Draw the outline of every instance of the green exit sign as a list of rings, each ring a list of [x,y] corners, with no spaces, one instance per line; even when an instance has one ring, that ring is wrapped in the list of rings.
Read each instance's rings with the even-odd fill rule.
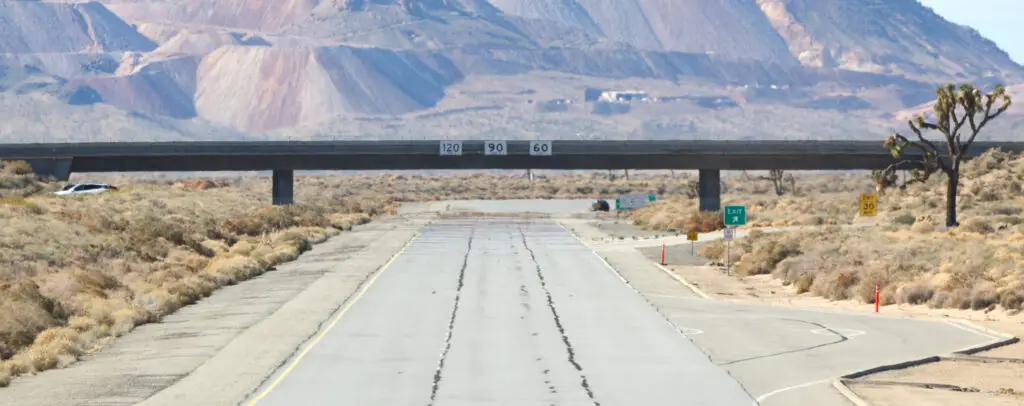
[[[724,225],[729,226],[741,226],[746,224],[746,210],[745,206],[725,206],[723,214]]]

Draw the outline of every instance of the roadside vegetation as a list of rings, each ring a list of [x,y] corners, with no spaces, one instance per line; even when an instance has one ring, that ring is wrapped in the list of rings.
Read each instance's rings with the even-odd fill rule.
[[[706,232],[723,228],[719,213],[696,214],[696,175],[689,173],[667,174],[631,173],[629,179],[602,173],[550,176],[537,175],[533,183],[521,174],[296,176],[296,206],[270,207],[270,180],[265,177],[182,179],[160,176],[94,175],[87,180],[117,184],[121,190],[90,196],[59,197],[52,194],[62,184],[40,181],[23,162],[5,162],[0,176],[0,385],[9,384],[11,377],[65,366],[142,324],[155,322],[225,286],[251,278],[293,259],[316,243],[394,210],[403,202],[460,199],[606,198],[629,193],[656,193],[661,201],[634,213],[634,222],[650,229]],[[795,173],[745,174],[723,178],[724,203],[747,205],[749,226],[839,225],[878,220],[884,225],[860,230],[835,229],[755,235],[732,244],[736,270],[744,275],[772,274],[801,291],[838,299],[857,298],[868,301],[875,279],[883,282],[883,303],[927,303],[938,306],[983,308],[995,304],[1018,309],[1024,301],[1022,257],[1018,246],[1024,239],[1021,194],[1024,159],[994,151],[983,157],[964,163],[960,210],[965,220],[959,230],[949,231],[940,226],[944,201],[939,177],[892,190],[881,198],[879,216],[870,220],[857,218],[857,194],[874,191],[875,185],[867,174]],[[701,253],[717,261],[724,260],[721,244],[711,243]]]
[[[275,266],[294,259],[313,245],[389,210],[393,202],[371,196],[337,196],[330,190],[312,190],[313,196],[304,196],[304,204],[276,208],[263,203],[267,195],[206,181],[181,183],[172,187],[132,186],[99,195],[60,197],[48,193],[61,185],[39,181],[22,162],[5,163],[0,179],[0,296],[0,385],[8,385],[10,377],[62,366],[145,323],[153,322],[212,293],[215,289],[259,275]]]
[[[767,176],[754,175],[745,173],[729,178],[722,178],[722,205],[744,205],[747,211],[747,227],[770,227],[812,225],[851,224],[857,216],[858,195],[874,191],[874,183],[863,174],[807,173],[783,173],[779,171]],[[716,231],[724,228],[721,212],[698,212],[699,202],[695,193],[667,197],[633,213],[633,223],[648,230],[679,232],[697,231],[703,233]],[[787,179],[781,189],[778,185],[776,178]]]
[[[835,300],[855,299],[874,304],[876,282],[881,284],[880,304],[919,304],[933,307],[992,311],[998,307],[1014,313],[1024,309],[1024,190],[1024,157],[996,150],[986,151],[981,157],[967,161],[962,157],[986,124],[1008,109],[1012,101],[1000,85],[987,95],[968,85],[939,87],[933,123],[921,115],[908,123],[914,135],[908,138],[898,134],[878,144],[889,149],[895,159],[893,165],[866,177],[862,174],[789,177],[779,170],[766,177],[745,177],[737,184],[724,183],[725,204],[747,205],[748,227],[756,229],[746,237],[733,242],[727,259],[726,243],[720,240],[705,244],[699,253],[720,265],[728,260],[739,277],[769,274],[793,288],[796,294],[811,294]],[[696,200],[679,198],[663,201],[634,213],[634,223],[648,229],[710,232],[723,228],[719,213],[695,214]],[[858,194],[880,192],[877,218],[859,218]],[[758,230],[760,226],[824,225],[800,231],[766,233]],[[915,166],[920,168],[901,175],[896,170]],[[940,134],[937,140],[928,140],[929,132]],[[752,188],[750,181],[759,182],[763,186]]]
[[[402,202],[454,199],[508,199],[593,198],[628,193],[686,194],[692,192],[692,178],[663,176],[608,179],[604,174],[537,176],[533,183],[521,175],[414,176],[410,175],[296,176],[296,205],[277,207],[270,205],[270,182],[268,178],[248,177],[201,179],[177,179],[165,176],[90,175],[88,181],[116,184],[121,190],[95,195],[61,197],[51,194],[63,185],[38,179],[25,162],[4,162],[0,175],[0,386],[6,386],[12,377],[65,366],[140,325],[153,322],[207,296],[220,287],[255,277],[282,263],[293,260],[316,243],[394,210]]]
[[[755,178],[726,181],[725,203],[748,206],[748,227],[756,230],[732,243],[730,260],[738,277],[769,274],[792,287],[795,293],[816,295],[835,300],[857,300],[873,304],[875,283],[881,283],[880,304],[920,304],[938,308],[989,310],[999,307],[1014,312],[1024,309],[1024,181],[1024,156],[993,150],[962,164],[958,203],[960,226],[953,228],[945,227],[946,178],[939,176],[895,188],[880,196],[878,215],[872,219],[858,216],[858,194],[873,192],[874,184],[863,174],[795,175],[797,191],[777,197],[770,180]],[[696,214],[697,199],[671,198],[634,212],[634,223],[647,229],[709,232],[723,228],[720,213]],[[726,244],[720,240],[705,244],[699,253],[717,264],[725,264]],[[762,227],[799,226],[817,226],[805,230],[771,233],[755,231]]]

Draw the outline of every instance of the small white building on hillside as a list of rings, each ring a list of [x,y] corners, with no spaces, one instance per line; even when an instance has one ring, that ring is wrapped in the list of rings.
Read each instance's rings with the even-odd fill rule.
[[[631,91],[603,91],[598,101],[621,103],[627,103],[631,101],[643,101],[647,100],[648,96],[647,92],[636,90]]]

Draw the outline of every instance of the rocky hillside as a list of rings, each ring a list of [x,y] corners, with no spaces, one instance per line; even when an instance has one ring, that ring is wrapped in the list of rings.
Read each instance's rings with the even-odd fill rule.
[[[22,116],[0,121],[4,140],[113,136],[125,131],[159,139],[266,137],[434,138],[442,135],[468,137],[762,138],[795,137],[828,138],[875,137],[898,125],[902,115],[933,98],[935,85],[950,81],[1024,83],[1024,69],[973,29],[952,24],[913,0],[149,0],[102,0],[98,2],[0,1],[0,70],[5,104],[17,105]],[[603,91],[636,91],[629,100],[597,100]],[[997,135],[1009,137],[1024,127],[1013,122]],[[82,128],[78,133],[58,134],[58,128]],[[32,124],[33,116],[62,121]]]

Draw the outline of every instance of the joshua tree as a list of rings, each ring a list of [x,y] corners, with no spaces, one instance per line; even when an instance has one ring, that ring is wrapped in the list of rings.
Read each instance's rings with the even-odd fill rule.
[[[766,178],[762,177],[762,179],[767,179],[771,181],[778,196],[781,196],[788,191],[795,191],[795,179],[792,174],[785,174],[785,170],[779,169],[769,170],[769,176]]]
[[[915,182],[925,182],[936,172],[941,171],[947,175],[946,216],[946,227],[957,227],[956,202],[961,164],[968,149],[982,129],[992,120],[1007,110],[1013,104],[1003,85],[997,85],[992,92],[985,94],[970,84],[961,84],[958,90],[953,83],[937,89],[937,99],[934,106],[935,122],[927,122],[923,114],[909,121],[909,126],[916,136],[916,140],[911,140],[897,132],[886,139],[884,145],[897,161],[883,170],[873,173],[879,192],[897,182],[895,171],[902,167],[912,167],[911,178],[901,186]],[[937,143],[924,137],[922,130],[934,130],[942,134],[945,139]],[[919,150],[912,156],[906,156],[907,146]],[[968,139],[961,139],[965,133]]]

